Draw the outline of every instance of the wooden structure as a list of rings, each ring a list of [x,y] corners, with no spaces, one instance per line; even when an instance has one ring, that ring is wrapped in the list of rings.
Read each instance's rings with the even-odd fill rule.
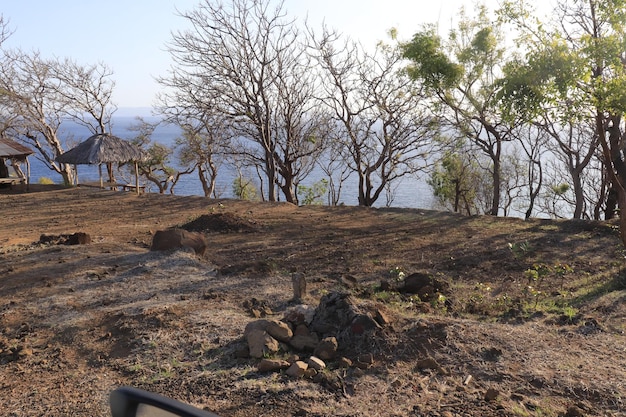
[[[105,183],[109,187],[113,188],[134,189],[138,194],[144,187],[139,186],[138,173],[138,162],[144,160],[146,156],[142,149],[122,139],[107,133],[102,134],[96,134],[90,137],[74,148],[56,157],[57,162],[76,165],[83,164],[97,164],[99,169],[100,184],[100,188],[105,188]],[[104,183],[102,173],[102,164],[106,164],[110,173],[112,163],[126,163],[133,162],[135,170],[135,182],[134,186],[129,184],[112,184],[112,182]]]
[[[11,186],[15,184],[25,184],[28,191],[30,180],[30,165],[28,160],[28,156],[34,153],[31,149],[19,143],[7,138],[0,137],[0,186]],[[26,173],[22,172],[21,165],[24,161],[26,165]],[[6,164],[10,161],[10,165]]]

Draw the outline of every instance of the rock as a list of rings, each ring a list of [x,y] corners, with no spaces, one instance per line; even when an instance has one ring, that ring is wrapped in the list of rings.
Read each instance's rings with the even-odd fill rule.
[[[571,405],[567,410],[564,416],[565,417],[584,417],[584,413],[582,409],[581,409],[575,405]]]
[[[317,372],[326,368],[326,365],[324,361],[319,358],[315,356],[312,356],[308,359],[307,364],[309,368],[314,368]]]
[[[311,330],[323,335],[335,335],[340,330],[347,328],[358,313],[353,300],[349,294],[345,293],[332,292],[323,296],[315,312],[315,315],[310,326]]]
[[[200,256],[204,256],[208,247],[208,244],[203,234],[196,232],[191,232],[181,229],[168,229],[166,230],[158,231],[154,234],[150,251],[164,251],[188,247],[187,248],[193,249],[196,254]]]
[[[493,388],[489,388],[485,393],[484,398],[484,400],[490,402],[496,400],[500,393],[499,392],[499,391]]]
[[[77,232],[72,234],[50,235],[44,234],[40,235],[40,243],[50,244],[65,245],[76,245],[87,244],[91,243],[91,238],[89,234],[82,232]]]
[[[270,335],[279,341],[287,343],[293,337],[293,333],[291,329],[287,323],[280,321],[274,320],[270,320],[267,325],[266,330]]]
[[[292,273],[293,298],[294,301],[300,301],[304,299],[306,295],[306,279],[304,274],[300,272]]]
[[[357,314],[353,319],[350,326],[351,332],[357,335],[360,335],[366,332],[381,327],[373,318],[366,314]]]
[[[309,325],[312,321],[315,315],[316,310],[314,307],[307,305],[301,304],[288,308],[286,311],[283,320],[296,326],[300,324],[304,324]]]
[[[69,235],[66,242],[67,245],[78,245],[87,244],[91,243],[91,238],[89,234],[82,232],[76,232],[76,233]]]
[[[275,359],[262,359],[257,366],[257,370],[260,372],[270,372],[289,368],[291,364],[288,361]]]
[[[337,362],[337,365],[341,368],[348,368],[352,366],[353,365],[352,361],[348,358],[344,357],[340,357]]]
[[[384,327],[390,324],[391,323],[391,319],[389,317],[384,311],[379,308],[378,308],[375,313],[374,319],[380,326]]]
[[[254,329],[246,333],[246,340],[248,344],[250,357],[261,358],[266,355],[277,352],[279,349],[279,345],[278,341],[268,334],[266,331],[258,329]]]
[[[307,335],[297,335],[293,336],[289,342],[290,345],[294,348],[301,351],[306,350],[312,351],[318,346],[319,340],[317,336],[313,333]]]
[[[301,361],[296,361],[284,372],[289,376],[298,378],[304,376],[305,372],[308,368],[308,366],[305,362]]]
[[[336,337],[327,337],[322,340],[317,346],[314,351],[314,355],[318,357],[323,360],[327,360],[332,359],[337,356],[338,344]]]
[[[254,297],[250,299],[243,302],[243,306],[253,317],[258,318],[265,317],[273,314],[273,313],[267,301],[263,300],[259,300]]]
[[[442,375],[449,375],[449,371],[442,367],[435,359],[431,357],[426,357],[428,358],[422,359],[417,361],[415,368],[418,370],[430,369],[435,370]],[[471,375],[470,378],[471,381]]]
[[[301,324],[297,325],[293,333],[296,335],[308,336],[310,333],[308,326],[305,324]]]
[[[315,377],[318,373],[318,371],[317,370],[310,367],[306,369],[303,376],[306,378],[310,379]]]
[[[404,284],[399,291],[414,294],[418,294],[423,287],[431,285],[431,281],[432,279],[430,275],[423,273],[418,272],[408,275],[404,280]]]
[[[412,273],[404,279],[404,285],[399,290],[400,292],[413,294],[417,294],[422,301],[431,301],[440,294],[449,294],[449,284],[444,281],[441,281],[425,273]]]
[[[248,323],[245,328],[243,335],[245,339],[251,331],[258,330],[265,331],[268,325],[269,321],[264,319],[259,319],[261,320],[256,320]]]

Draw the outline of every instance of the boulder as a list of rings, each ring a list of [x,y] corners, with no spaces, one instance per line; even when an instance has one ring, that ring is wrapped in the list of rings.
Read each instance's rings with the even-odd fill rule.
[[[404,284],[399,290],[400,292],[412,294],[417,294],[422,301],[427,302],[433,300],[440,294],[449,294],[449,285],[447,282],[439,280],[426,273],[417,272],[409,275],[404,280]]]
[[[258,329],[254,329],[246,334],[246,340],[248,344],[250,356],[254,358],[261,358],[266,355],[278,352],[279,348],[279,342],[271,336],[266,331]]]
[[[287,343],[293,337],[293,333],[288,324],[281,321],[275,320],[270,320],[267,325],[266,330],[270,335],[279,341]]]
[[[204,256],[208,247],[207,241],[203,234],[196,232],[191,232],[181,229],[168,229],[166,230],[158,231],[154,234],[150,251],[164,251],[183,248],[192,248],[196,254],[200,256]]]

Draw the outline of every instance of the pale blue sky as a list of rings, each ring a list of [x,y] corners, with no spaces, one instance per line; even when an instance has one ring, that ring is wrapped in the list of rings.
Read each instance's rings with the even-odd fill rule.
[[[150,107],[160,87],[153,78],[167,73],[171,60],[164,47],[171,37],[171,31],[183,28],[184,20],[176,15],[176,9],[183,11],[192,10],[200,0],[109,0],[105,2],[88,0],[4,0],[0,11],[15,32],[7,42],[7,46],[40,51],[44,56],[69,57],[83,64],[106,63],[113,71],[116,84],[113,100],[120,107]],[[285,6],[290,15],[302,20],[308,15],[311,25],[318,29],[322,21],[368,46],[386,38],[386,31],[393,26],[399,29],[401,38],[407,39],[424,23],[438,22],[443,26],[448,26],[462,4],[471,10],[475,1],[459,0],[285,0]],[[497,0],[486,0],[487,5],[497,5]]]

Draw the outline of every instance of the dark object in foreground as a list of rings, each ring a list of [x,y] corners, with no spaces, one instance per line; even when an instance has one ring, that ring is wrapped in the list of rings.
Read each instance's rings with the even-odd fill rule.
[[[110,397],[110,404],[112,417],[200,417],[220,417],[215,414],[194,407],[176,400],[143,390],[131,387],[121,387],[111,392]]]

